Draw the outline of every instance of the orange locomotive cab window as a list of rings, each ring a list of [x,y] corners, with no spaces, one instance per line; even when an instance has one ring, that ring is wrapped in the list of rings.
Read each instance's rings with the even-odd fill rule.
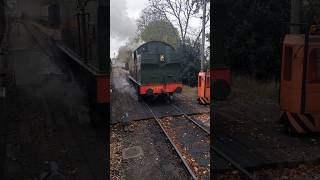
[[[210,86],[210,78],[208,76],[206,79],[206,88],[209,88]]]
[[[291,81],[292,69],[292,62],[293,52],[293,48],[291,47],[285,47],[285,50],[284,55],[285,53],[284,60],[284,66],[283,79],[287,81]]]
[[[308,81],[311,83],[320,83],[320,49],[317,48],[312,50],[309,56],[308,69]]]

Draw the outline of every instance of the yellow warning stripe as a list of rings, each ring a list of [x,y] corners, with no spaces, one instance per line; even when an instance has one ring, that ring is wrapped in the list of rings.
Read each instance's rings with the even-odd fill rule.
[[[313,132],[315,131],[315,127],[304,115],[300,114],[298,114],[298,116],[309,129]]]
[[[292,116],[291,113],[286,112],[286,113],[288,117],[289,121],[296,131],[296,132],[300,133],[304,133],[304,131]]]

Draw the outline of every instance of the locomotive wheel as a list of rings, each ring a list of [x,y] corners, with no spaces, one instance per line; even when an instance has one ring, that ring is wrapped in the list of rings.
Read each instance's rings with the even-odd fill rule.
[[[229,85],[227,81],[223,80],[215,80],[213,84],[212,90],[213,94],[213,98],[216,100],[225,100],[229,95],[231,91],[230,85]]]

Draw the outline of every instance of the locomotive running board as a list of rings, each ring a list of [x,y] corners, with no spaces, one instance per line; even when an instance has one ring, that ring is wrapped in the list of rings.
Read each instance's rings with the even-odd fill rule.
[[[319,117],[317,120],[316,116],[309,114],[292,113],[290,112],[282,111],[280,115],[280,120],[283,121],[287,122],[289,125],[290,130],[293,130],[293,132],[299,134],[312,133],[316,133],[320,132],[320,128],[316,126],[316,121],[319,120],[320,120]]]

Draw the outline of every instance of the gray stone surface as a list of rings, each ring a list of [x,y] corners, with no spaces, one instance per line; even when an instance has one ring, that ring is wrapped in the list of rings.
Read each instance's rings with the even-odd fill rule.
[[[131,147],[123,149],[122,154],[123,159],[127,159],[136,158],[143,156],[143,151],[141,147],[139,146],[133,146],[135,147]]]

